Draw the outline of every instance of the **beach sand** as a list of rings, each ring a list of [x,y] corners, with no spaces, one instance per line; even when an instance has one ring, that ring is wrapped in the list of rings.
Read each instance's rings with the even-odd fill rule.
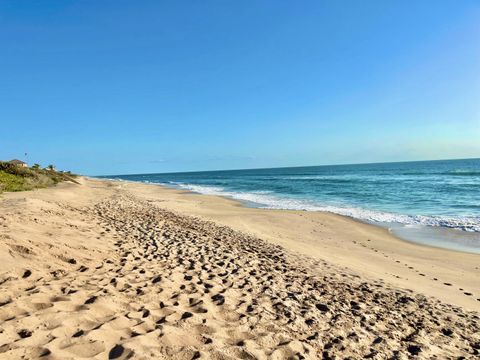
[[[152,185],[94,180],[82,178],[79,185],[64,183],[52,188],[28,192],[4,194],[0,201],[0,359],[69,359],[84,358],[107,359],[146,359],[345,359],[474,358],[480,354],[480,256],[418,245],[398,240],[383,229],[332,214],[294,211],[278,211],[247,208],[232,200],[183,192]]]

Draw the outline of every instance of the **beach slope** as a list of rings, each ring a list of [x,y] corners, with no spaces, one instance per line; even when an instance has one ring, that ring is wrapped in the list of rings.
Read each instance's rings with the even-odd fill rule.
[[[151,358],[160,359],[262,359],[399,358],[442,358],[473,357],[480,352],[480,331],[476,283],[478,256],[418,246],[395,239],[382,230],[329,214],[315,214],[247,209],[229,200],[185,193],[150,185],[79,179],[80,184],[62,184],[50,189],[4,195],[0,203],[0,357],[7,359],[31,358],[62,359],[90,358],[103,359]],[[449,285],[430,285],[450,280],[457,265],[457,279]],[[388,269],[381,267],[389,263],[398,264]],[[459,283],[472,287],[459,290]],[[441,269],[439,265],[442,260],[447,264]]]

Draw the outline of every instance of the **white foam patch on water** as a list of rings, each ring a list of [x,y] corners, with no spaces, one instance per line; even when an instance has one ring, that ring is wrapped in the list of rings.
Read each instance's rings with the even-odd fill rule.
[[[464,217],[411,215],[399,214],[352,207],[345,207],[326,205],[321,205],[312,201],[283,198],[273,195],[270,191],[247,192],[235,192],[226,190],[221,187],[197,185],[171,182],[168,185],[202,194],[229,197],[238,200],[253,203],[262,208],[275,209],[317,211],[329,212],[369,222],[378,223],[397,223],[407,225],[414,225],[433,226],[449,228],[472,232],[480,232],[480,216]]]

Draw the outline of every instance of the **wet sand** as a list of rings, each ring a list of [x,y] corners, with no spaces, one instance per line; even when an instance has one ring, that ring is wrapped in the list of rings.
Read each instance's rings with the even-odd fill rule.
[[[83,179],[81,185],[64,184],[51,189],[3,195],[0,205],[0,359],[57,359],[84,358],[109,359],[203,359],[306,359],[361,358],[386,359],[475,357],[480,351],[479,255],[444,250],[402,242],[381,229],[330,214],[249,209],[227,199],[186,193],[151,185],[123,183]]]

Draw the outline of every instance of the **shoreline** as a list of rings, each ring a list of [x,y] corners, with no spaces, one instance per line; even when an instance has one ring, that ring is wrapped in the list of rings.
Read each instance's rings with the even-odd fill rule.
[[[164,358],[187,359],[205,358],[231,360],[239,358],[278,359],[359,358],[398,358],[467,357],[479,354],[480,342],[479,314],[480,304],[478,255],[412,245],[397,239],[383,229],[332,214],[246,208],[236,201],[144,184],[81,178],[79,184],[63,183],[48,189],[6,194],[0,199],[0,314],[0,357],[7,359],[30,358]]]
[[[386,231],[390,236],[394,237],[401,242],[404,242],[422,247],[432,248],[468,254],[473,254],[480,255],[480,248],[476,249],[466,246],[455,247],[454,245],[448,244],[444,246],[429,243],[426,241],[416,240],[409,236],[403,236],[398,233],[410,232],[407,228],[407,224],[395,223],[378,223],[357,218],[350,216],[328,211],[316,210],[275,209],[259,206],[255,206],[256,203],[234,198],[226,195],[206,194],[192,190],[185,189],[160,183],[146,182],[111,178],[93,177],[86,177],[92,180],[109,181],[123,183],[141,184],[158,186],[164,189],[174,190],[184,194],[193,194],[212,197],[216,197],[235,202],[240,206],[246,208],[257,209],[269,211],[280,211],[309,212],[336,216],[356,222],[360,224],[369,225]],[[449,228],[439,227],[424,225],[418,225],[423,232],[438,235],[442,231],[450,233],[449,235],[453,235],[461,230]],[[465,232],[464,237],[474,233]],[[252,206],[248,206],[251,202]]]
[[[384,281],[404,289],[420,292],[447,302],[478,311],[480,310],[480,255],[477,254],[420,244],[401,239],[390,233],[387,229],[333,213],[253,208],[247,207],[237,200],[214,195],[197,194],[188,190],[171,188],[158,184],[149,184],[137,182],[113,181],[113,183],[130,190],[149,201],[158,202],[159,206],[186,215],[193,215],[217,223],[282,246],[294,252],[328,261],[352,273],[371,279]],[[112,181],[93,178],[94,181]]]

